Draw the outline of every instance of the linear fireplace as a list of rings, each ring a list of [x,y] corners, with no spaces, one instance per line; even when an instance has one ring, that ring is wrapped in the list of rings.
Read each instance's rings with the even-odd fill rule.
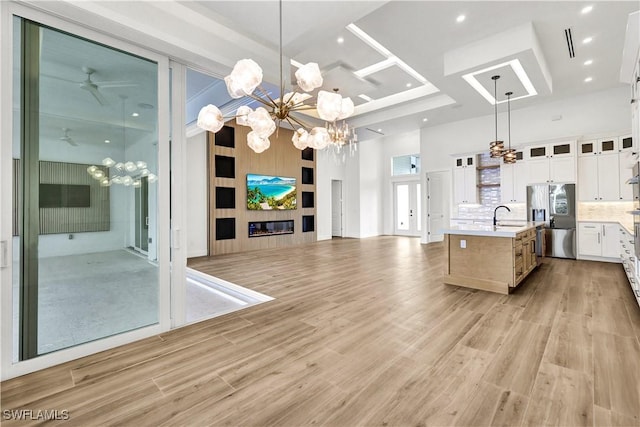
[[[257,237],[286,234],[294,234],[294,220],[280,220],[278,221],[268,221],[248,222],[248,237]]]

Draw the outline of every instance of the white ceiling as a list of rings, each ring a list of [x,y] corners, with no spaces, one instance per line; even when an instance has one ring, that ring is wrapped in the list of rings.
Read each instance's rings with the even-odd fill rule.
[[[363,129],[380,129],[387,135],[493,113],[493,106],[461,78],[463,72],[445,75],[445,57],[460,49],[468,48],[475,59],[475,65],[464,72],[470,72],[518,57],[540,94],[512,102],[512,110],[559,99],[621,86],[619,74],[628,15],[640,8],[639,1],[613,1],[599,2],[513,1],[509,2],[405,1],[374,2],[362,1],[284,1],[283,6],[283,54],[301,63],[318,62],[325,78],[324,90],[338,87],[342,96],[350,96],[361,107],[367,104],[358,97],[361,92],[376,100],[393,95],[383,106],[367,106],[368,111],[353,117],[350,121],[361,129],[360,138],[380,136]],[[274,1],[206,1],[187,3],[209,18],[227,26],[276,51],[279,45],[278,3]],[[396,64],[363,78],[356,77],[352,72],[385,60],[385,56],[365,43],[346,28],[351,22],[432,84],[439,91],[419,90],[421,83]],[[534,57],[533,48],[501,57],[500,50],[482,43],[491,38],[502,42],[505,48],[514,43],[507,32],[532,23],[539,46],[538,57]],[[498,99],[504,99],[504,93],[510,90],[519,95],[524,89],[514,76],[506,75],[498,82]],[[568,27],[572,31],[575,57],[570,59],[564,31]],[[478,75],[479,82],[493,92],[492,71]],[[546,88],[541,70],[548,70],[551,84]],[[589,4],[594,7],[590,13],[582,14],[581,9]],[[463,13],[467,18],[458,24],[455,18]],[[585,37],[593,37],[591,44],[581,44]],[[590,66],[583,65],[588,58],[594,61]],[[592,77],[592,82],[584,83],[585,77]],[[336,43],[339,36],[345,40],[342,44]],[[208,102],[225,103],[223,99]],[[201,86],[189,90],[202,90]]]
[[[487,1],[314,1],[288,0],[283,2],[283,54],[299,63],[318,62],[325,78],[324,90],[339,88],[342,95],[351,97],[358,107],[350,122],[358,128],[360,140],[379,136],[378,128],[385,136],[493,113],[493,106],[465,81],[462,75],[518,58],[539,94],[512,102],[513,110],[562,98],[619,87],[619,74],[628,15],[640,8],[639,1],[515,1],[509,2]],[[117,21],[120,34],[134,43],[148,37],[163,38],[172,56],[191,64],[203,64],[215,57],[218,78],[229,72],[233,62],[249,55],[264,67],[268,90],[277,92],[279,34],[277,1],[153,1],[146,2],[36,2],[32,4],[112,29]],[[43,37],[44,132],[48,138],[59,139],[66,127],[76,142],[115,139],[123,130],[121,95],[126,95],[126,128],[133,140],[155,131],[156,93],[153,83],[154,65],[132,56],[73,38],[62,39],[54,32]],[[235,108],[220,80],[189,72],[187,92],[188,116],[193,119],[201,106],[210,103]],[[83,65],[97,70],[92,77],[109,104],[101,107],[80,85],[87,75],[82,72]],[[502,71],[503,77],[498,82],[499,100],[509,89],[519,96],[524,90],[513,74]],[[392,57],[392,65],[362,78],[353,73]],[[528,25],[533,28],[535,41],[509,35]],[[564,29],[572,29],[576,57],[569,58]],[[346,29],[351,23],[383,47],[366,44],[355,30]],[[480,84],[492,91],[491,72],[478,74]],[[455,72],[444,71],[458,53],[458,66]],[[144,22],[137,18],[144,13],[155,18]],[[589,14],[580,14],[586,4],[594,7]],[[372,103],[361,100],[360,93],[375,99]],[[154,108],[140,111],[138,104],[149,104]],[[594,38],[587,46],[581,42],[587,35]],[[133,120],[131,113],[137,109],[142,116]],[[455,22],[460,13],[467,17],[462,23]],[[587,58],[594,60],[591,66],[582,65]],[[96,19],[85,13],[93,8]],[[588,75],[594,79],[588,83],[583,82]]]

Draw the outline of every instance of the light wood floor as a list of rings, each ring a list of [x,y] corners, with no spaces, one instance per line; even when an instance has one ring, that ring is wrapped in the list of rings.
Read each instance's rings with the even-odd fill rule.
[[[2,383],[1,409],[68,409],[71,419],[64,424],[80,426],[110,424],[141,426],[181,425],[282,426],[325,425],[334,426],[378,425],[383,426],[515,425],[600,426],[640,426],[640,313],[620,265],[604,263],[549,259],[513,294],[508,296],[442,285],[443,251],[441,244],[422,245],[414,238],[381,237],[368,239],[324,241],[304,246],[194,260],[190,266],[277,298],[271,302]]]

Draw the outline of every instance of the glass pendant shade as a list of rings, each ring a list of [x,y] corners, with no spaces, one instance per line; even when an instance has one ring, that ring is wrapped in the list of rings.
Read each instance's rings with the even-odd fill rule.
[[[249,107],[247,106],[242,106],[240,107],[239,107],[236,113],[236,123],[239,125],[245,126],[249,126],[248,116],[254,111]]]
[[[257,87],[261,84],[263,77],[263,72],[260,66],[254,61],[250,59],[242,59],[236,63],[230,75],[229,75],[224,78],[229,95],[233,98],[237,99],[242,97],[251,95]]]
[[[314,127],[309,135],[308,142],[309,146],[315,149],[320,150],[326,148],[330,141],[329,135],[325,127]]]
[[[320,117],[322,119],[330,122],[336,120],[339,116],[342,110],[342,98],[339,94],[326,91],[319,91],[318,95],[317,110]]]
[[[310,62],[303,66],[298,69],[295,74],[297,81],[298,86],[305,92],[309,92],[323,85],[323,79],[319,67],[317,63]]]
[[[295,131],[293,136],[292,139],[294,146],[300,150],[303,150],[309,146],[308,144],[309,134],[306,130],[300,128]]]
[[[102,164],[107,167],[113,167],[116,163],[114,160],[109,157],[106,157],[106,158],[102,160]]]
[[[249,125],[252,129],[259,137],[263,138],[267,138],[274,133],[276,129],[276,125],[274,121],[269,113],[266,109],[262,107],[258,107],[257,109],[248,115],[248,120]]]
[[[256,131],[250,131],[247,136],[247,143],[250,148],[256,153],[260,153],[264,151],[270,147],[270,143],[269,139],[265,137],[261,137]]]
[[[222,114],[220,110],[216,106],[209,104],[201,109],[198,116],[197,122],[197,126],[203,129],[214,133],[219,131],[222,127],[224,123],[224,119]]]
[[[353,102],[350,97],[347,97],[342,99],[341,111],[338,117],[337,116],[337,120],[341,120],[346,118],[350,116],[354,113],[355,107]]]

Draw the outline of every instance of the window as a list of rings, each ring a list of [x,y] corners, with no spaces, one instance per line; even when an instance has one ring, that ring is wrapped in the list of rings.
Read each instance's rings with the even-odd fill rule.
[[[393,157],[392,162],[392,176],[405,175],[418,174],[420,171],[420,157],[417,155],[407,155],[401,156]]]

